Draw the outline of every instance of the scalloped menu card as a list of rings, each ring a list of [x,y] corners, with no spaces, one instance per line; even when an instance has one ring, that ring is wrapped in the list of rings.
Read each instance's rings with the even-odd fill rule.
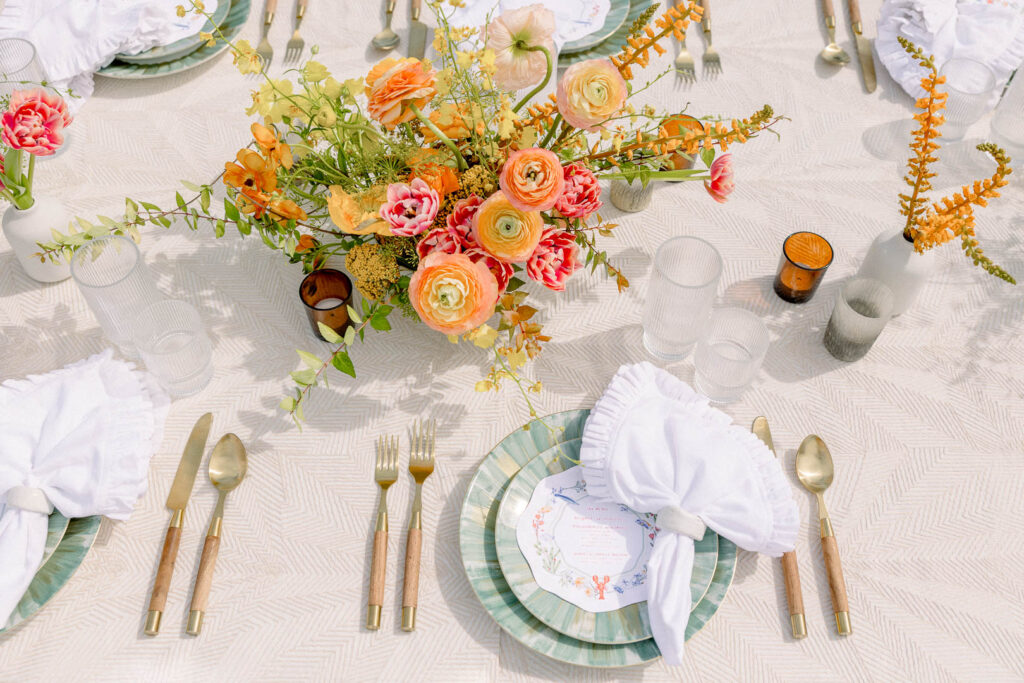
[[[577,466],[541,480],[517,525],[517,541],[539,586],[586,611],[605,612],[646,600],[647,561],[656,537],[655,514],[636,512],[626,506],[596,499],[588,494],[581,467]]]

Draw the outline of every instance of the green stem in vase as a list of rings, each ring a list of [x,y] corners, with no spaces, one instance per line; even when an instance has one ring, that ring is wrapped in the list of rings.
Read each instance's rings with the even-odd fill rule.
[[[518,112],[518,110],[528,102],[546,86],[550,79],[553,69],[553,64],[550,52],[544,47],[539,45],[531,46],[527,45],[521,41],[517,41],[517,43],[513,46],[513,50],[519,50],[527,52],[543,51],[546,61],[546,74],[542,81],[513,107],[513,112]]]
[[[458,170],[463,171],[468,170],[468,165],[453,141],[448,137],[432,122],[423,114],[415,104],[410,104],[410,109],[423,124],[430,130],[448,147],[455,157],[458,166]]]

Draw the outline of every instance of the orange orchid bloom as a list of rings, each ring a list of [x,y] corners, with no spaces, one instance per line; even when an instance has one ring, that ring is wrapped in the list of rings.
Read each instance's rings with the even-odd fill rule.
[[[287,169],[291,169],[293,162],[293,158],[292,153],[288,144],[278,140],[274,132],[270,129],[255,121],[251,126],[251,131],[256,142],[266,155],[270,159]]]
[[[304,210],[291,200],[285,199],[273,199],[269,206],[269,211],[276,223],[283,224],[290,220],[301,221],[306,220],[308,216]]]
[[[223,180],[225,184],[250,194],[274,192],[277,185],[277,178],[273,166],[256,152],[246,149],[241,149],[236,156],[236,162],[226,162]]]

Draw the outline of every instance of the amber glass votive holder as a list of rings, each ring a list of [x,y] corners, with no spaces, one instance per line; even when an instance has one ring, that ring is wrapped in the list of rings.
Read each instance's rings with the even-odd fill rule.
[[[350,278],[342,272],[335,269],[325,268],[310,273],[303,280],[300,286],[300,297],[304,305],[313,333],[322,340],[326,341],[320,331],[317,323],[322,323],[342,336],[350,323],[348,308],[352,300],[352,284]]]
[[[778,271],[774,283],[774,291],[782,299],[791,303],[804,303],[812,298],[832,261],[834,255],[832,247],[826,239],[813,232],[802,231],[794,233],[787,237],[784,243]]]

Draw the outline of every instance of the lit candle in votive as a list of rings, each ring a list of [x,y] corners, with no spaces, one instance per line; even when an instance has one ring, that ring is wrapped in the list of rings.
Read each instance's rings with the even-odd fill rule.
[[[343,299],[337,298],[326,298],[319,301],[315,304],[315,309],[331,309],[336,307],[344,303]]]

